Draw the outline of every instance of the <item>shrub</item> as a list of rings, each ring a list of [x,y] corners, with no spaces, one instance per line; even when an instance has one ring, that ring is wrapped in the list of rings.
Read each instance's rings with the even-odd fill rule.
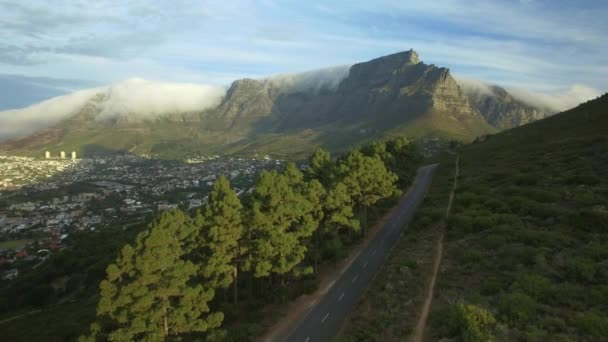
[[[589,282],[593,281],[595,273],[595,267],[593,261],[587,258],[581,257],[568,258],[565,262],[564,267],[565,274],[566,272],[566,277],[572,280],[580,282]]]
[[[502,281],[499,279],[495,277],[488,277],[484,279],[483,279],[481,283],[480,290],[480,294],[488,296],[493,295],[498,293],[502,290],[504,285],[504,281]]]
[[[459,337],[465,342],[486,342],[494,340],[494,333],[496,321],[493,315],[488,311],[478,306],[467,304],[459,304],[446,307],[433,313],[431,320],[431,325],[436,334],[442,337]]]
[[[574,324],[581,333],[595,337],[601,338],[603,339],[608,338],[608,318],[598,313],[587,311],[589,312],[580,313],[576,316],[574,320]]]
[[[590,210],[586,209],[570,214],[568,218],[568,222],[573,228],[584,231],[589,232],[605,233],[608,232],[608,214],[603,212]]]
[[[510,322],[514,324],[525,325],[529,318],[533,317],[536,310],[537,304],[533,298],[520,291],[516,291],[510,294],[503,294],[498,301],[499,312]]]
[[[536,299],[542,300],[546,298],[550,295],[550,291],[552,283],[550,280],[542,276],[534,274],[525,274],[520,277],[517,282],[519,287],[527,294]]]
[[[457,307],[458,318],[460,327],[460,334],[464,342],[487,342],[493,340],[493,331],[496,324],[496,321],[493,315],[488,311],[482,308],[473,305],[459,304]]]

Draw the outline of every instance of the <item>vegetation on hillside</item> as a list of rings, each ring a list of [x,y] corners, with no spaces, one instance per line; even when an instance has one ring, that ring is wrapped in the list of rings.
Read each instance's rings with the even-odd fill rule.
[[[444,254],[425,340],[458,339],[465,341],[600,341],[608,339],[608,218],[608,94],[564,113],[518,128],[484,138],[460,150],[460,172],[450,219],[447,223]],[[449,190],[451,173],[440,167],[430,190],[431,194],[417,214],[415,221],[390,257],[388,262],[351,317],[343,335],[349,341],[404,340],[410,335],[420,307],[422,291],[415,288],[424,286],[429,274],[422,272],[412,277],[412,265],[430,263],[430,253],[417,254],[425,243],[431,249],[433,238],[421,241],[419,237],[436,236],[436,223],[442,219]],[[432,201],[434,193],[440,193],[444,202],[438,207]],[[400,284],[412,290],[402,294]]]
[[[446,326],[445,319],[453,316],[455,303],[473,304],[490,312],[496,318],[497,324],[493,334],[496,339],[533,341],[550,339],[554,341],[586,340],[596,341],[608,338],[608,222],[608,95],[562,114],[488,138],[485,142],[471,145],[462,150],[459,182],[449,223],[443,271],[440,275],[430,332],[435,338],[450,337],[459,332]]]

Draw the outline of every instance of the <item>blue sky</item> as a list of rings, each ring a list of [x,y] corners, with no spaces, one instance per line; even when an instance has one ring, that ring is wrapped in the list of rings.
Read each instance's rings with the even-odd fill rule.
[[[275,1],[271,0],[251,1],[240,0],[206,1],[183,0],[163,1],[50,1],[0,0],[0,95],[0,110],[22,106],[69,91],[117,82],[133,77],[164,81],[201,83],[227,86],[233,79],[307,70],[336,65],[345,65],[412,48],[418,51],[423,61],[450,68],[455,75],[540,92],[560,92],[577,84],[605,92],[608,84],[608,1],[543,0],[497,1],[455,0],[415,1],[395,0],[359,1]]]

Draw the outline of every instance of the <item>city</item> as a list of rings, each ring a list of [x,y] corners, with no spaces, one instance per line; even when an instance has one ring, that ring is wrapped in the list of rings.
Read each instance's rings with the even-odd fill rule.
[[[12,279],[18,276],[20,269],[38,267],[53,253],[66,247],[62,242],[71,232],[86,230],[94,231],[110,225],[127,227],[161,211],[179,207],[188,210],[200,207],[206,202],[206,197],[215,179],[220,175],[224,175],[230,179],[238,196],[253,190],[252,186],[260,170],[280,167],[284,161],[272,159],[268,156],[248,158],[225,158],[218,156],[189,159],[185,162],[161,160],[131,155],[121,155],[90,159],[77,159],[74,151],[70,158],[51,159],[47,151],[45,158],[36,158],[0,156],[0,267],[3,279]]]

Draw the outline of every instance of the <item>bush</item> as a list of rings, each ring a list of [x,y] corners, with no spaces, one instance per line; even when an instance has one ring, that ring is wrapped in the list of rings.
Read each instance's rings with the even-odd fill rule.
[[[574,324],[581,333],[595,337],[603,339],[608,338],[608,318],[598,313],[592,312],[585,312],[577,315],[574,320]]]
[[[570,214],[568,218],[568,222],[573,228],[587,232],[608,233],[608,214],[603,212],[595,211],[586,209],[588,210],[582,210],[575,213]]]
[[[510,294],[503,294],[498,301],[499,312],[511,323],[524,326],[530,318],[533,317],[536,310],[537,304],[533,298],[520,291],[516,291]]]
[[[534,274],[525,274],[518,279],[518,287],[533,298],[540,300],[546,299],[550,295],[550,291],[552,284],[550,280],[542,276]]]
[[[595,267],[593,261],[589,259],[582,257],[576,257],[566,260],[564,266],[564,270],[568,279],[580,282],[587,283],[593,281],[595,273]]]
[[[460,334],[464,342],[485,342],[493,340],[493,331],[496,324],[496,321],[493,315],[488,311],[482,308],[473,305],[459,304],[457,307],[458,318],[460,325]]]
[[[467,304],[458,304],[449,306],[433,313],[431,320],[431,324],[435,333],[442,337],[459,337],[465,342],[486,342],[495,340],[493,335],[496,325],[496,321],[493,315],[488,311],[478,306]]]
[[[502,281],[499,279],[495,277],[488,277],[481,281],[480,292],[483,295],[489,296],[494,295],[498,293],[502,290],[504,285],[504,281]]]

